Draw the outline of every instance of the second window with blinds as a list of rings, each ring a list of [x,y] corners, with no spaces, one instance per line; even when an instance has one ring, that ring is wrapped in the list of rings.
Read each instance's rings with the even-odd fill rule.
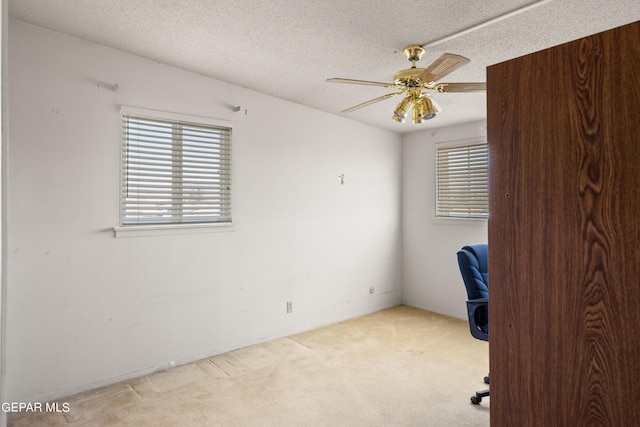
[[[222,125],[218,121],[183,115],[122,107],[122,124],[121,196],[120,207],[120,227],[135,226],[177,224],[231,224],[231,127]]]
[[[436,218],[488,218],[488,149],[486,141],[458,145],[436,146]]]

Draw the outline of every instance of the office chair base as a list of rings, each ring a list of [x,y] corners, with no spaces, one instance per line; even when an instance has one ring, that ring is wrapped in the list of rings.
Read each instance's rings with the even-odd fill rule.
[[[488,397],[489,395],[489,389],[477,392],[476,393],[476,394],[470,398],[472,404],[477,405],[481,402],[483,397]]]

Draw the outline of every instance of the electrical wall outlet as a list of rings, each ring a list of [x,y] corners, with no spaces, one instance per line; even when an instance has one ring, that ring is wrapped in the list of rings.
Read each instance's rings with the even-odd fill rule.
[[[289,301],[287,301],[286,306],[287,313],[291,313],[293,310],[293,301],[291,300]]]

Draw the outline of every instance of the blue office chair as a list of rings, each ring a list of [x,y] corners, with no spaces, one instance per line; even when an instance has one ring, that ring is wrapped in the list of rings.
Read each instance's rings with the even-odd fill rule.
[[[488,244],[475,244],[463,247],[457,254],[459,267],[461,272],[466,289],[468,298],[466,302],[471,335],[479,340],[488,341],[489,337],[488,304]],[[479,404],[483,397],[489,396],[489,390],[487,389],[475,393],[471,398],[472,404]],[[489,374],[484,379],[485,383],[489,384]]]

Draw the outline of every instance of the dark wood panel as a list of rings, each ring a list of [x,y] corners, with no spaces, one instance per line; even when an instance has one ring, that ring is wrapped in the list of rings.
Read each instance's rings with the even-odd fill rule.
[[[487,75],[488,133],[490,156],[490,204],[489,237],[491,287],[490,294],[491,426],[596,426],[633,425],[640,417],[640,192],[640,23],[636,23],[489,67]]]

